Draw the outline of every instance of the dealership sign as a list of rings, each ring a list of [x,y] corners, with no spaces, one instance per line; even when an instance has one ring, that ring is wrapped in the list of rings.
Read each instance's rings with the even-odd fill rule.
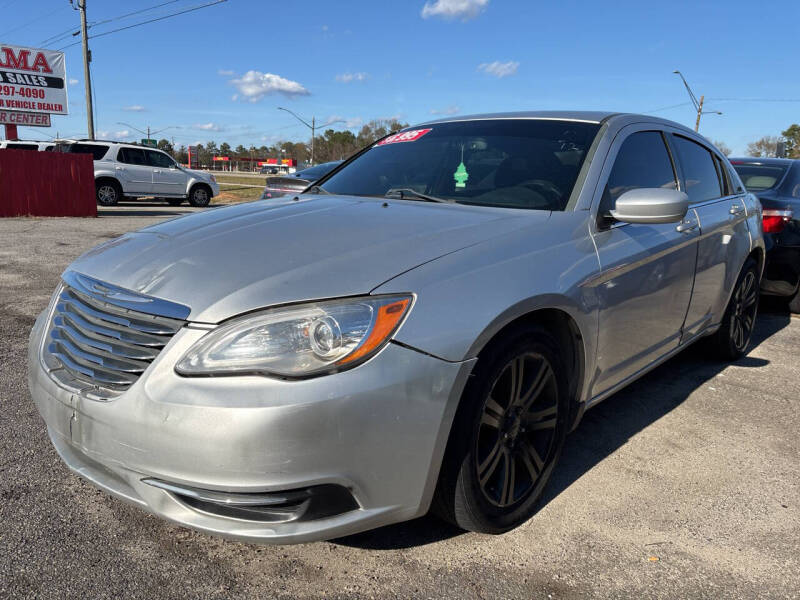
[[[12,125],[32,127],[50,127],[51,123],[50,114],[15,111],[0,110],[0,125]]]
[[[30,113],[42,113],[67,115],[68,111],[64,53],[48,50],[7,45],[0,45],[0,110],[26,111]]]

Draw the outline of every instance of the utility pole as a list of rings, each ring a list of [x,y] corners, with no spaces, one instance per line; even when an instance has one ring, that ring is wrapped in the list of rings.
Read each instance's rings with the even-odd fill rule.
[[[699,126],[702,113],[702,110],[704,102],[704,95],[701,95],[699,102],[698,108],[697,109],[697,113],[695,129],[696,132],[699,132]]]
[[[78,0],[78,5],[81,15],[81,25],[82,43],[84,67],[86,105],[87,111],[87,118],[88,136],[90,140],[95,140],[91,79],[90,71],[91,53],[88,47],[88,37],[86,11],[86,0]]]
[[[701,115],[708,113],[722,115],[722,111],[707,111],[704,113],[703,109],[704,99],[704,95],[701,95],[699,102],[697,99],[683,75],[679,70],[676,70],[672,73],[679,75],[690,97],[690,99],[697,113],[695,128],[695,132],[699,132],[699,127]]]
[[[311,124],[297,115],[297,114],[290,110],[282,107],[275,107],[278,109],[289,113],[295,117],[300,122],[311,129],[312,136],[311,141],[311,154],[310,163],[314,165],[314,152],[315,126],[315,116],[312,115]],[[338,120],[330,121],[322,126],[326,127],[335,123],[345,123],[345,121],[340,119]]]

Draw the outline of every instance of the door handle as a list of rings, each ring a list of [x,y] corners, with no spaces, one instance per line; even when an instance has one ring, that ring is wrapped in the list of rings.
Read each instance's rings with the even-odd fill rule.
[[[119,171],[124,170],[124,168],[119,166],[116,166],[115,169]]]
[[[155,169],[157,170],[152,171],[155,173],[159,173],[162,171]]]
[[[733,215],[737,216],[742,214],[745,212],[745,208],[737,204],[733,204],[730,209],[729,211],[731,215]]]
[[[694,230],[698,227],[698,223],[695,221],[684,221],[676,226],[676,230],[681,233],[686,233],[690,232]]]

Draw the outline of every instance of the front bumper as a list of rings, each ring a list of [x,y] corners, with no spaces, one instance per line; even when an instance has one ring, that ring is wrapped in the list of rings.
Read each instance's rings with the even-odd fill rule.
[[[105,403],[87,399],[54,383],[40,358],[47,318],[43,312],[33,328],[29,350],[29,387],[55,448],[71,470],[110,493],[169,520],[202,531],[250,542],[295,543],[336,537],[420,516],[428,509],[458,399],[474,361],[453,364],[391,343],[369,362],[349,371],[304,381],[284,381],[260,377],[183,378],[174,373],[173,365],[205,331],[187,327],[178,332],[137,382],[119,397]],[[153,479],[184,487],[239,494],[281,492],[331,484],[348,489],[358,508],[318,519],[271,523],[217,515],[194,508],[170,491],[144,483],[143,479]]]

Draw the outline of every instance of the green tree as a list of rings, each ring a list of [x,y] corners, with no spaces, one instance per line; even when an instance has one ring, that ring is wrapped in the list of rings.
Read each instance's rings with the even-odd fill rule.
[[[231,152],[231,147],[228,143],[224,142],[219,146],[219,151],[220,155],[226,156],[230,156]]]
[[[157,142],[157,148],[169,154],[174,156],[174,149],[171,143],[166,139],[162,139]]]
[[[796,124],[793,124],[782,133],[786,143],[786,157],[797,159],[800,158],[800,125]]]

